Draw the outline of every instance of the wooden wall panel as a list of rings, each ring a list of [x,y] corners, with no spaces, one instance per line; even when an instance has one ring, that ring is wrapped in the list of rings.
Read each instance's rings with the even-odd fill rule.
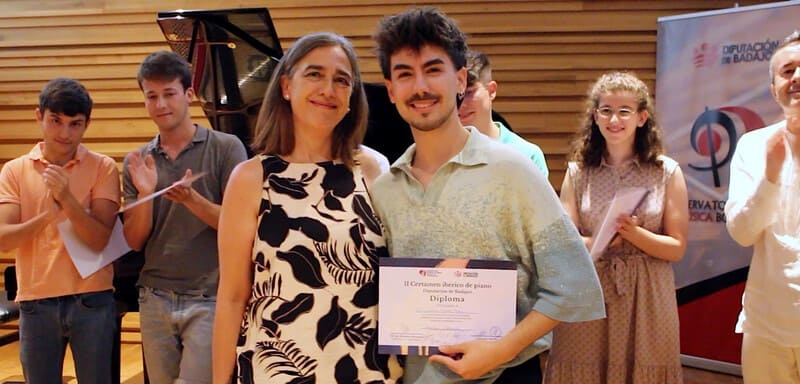
[[[654,87],[657,17],[723,8],[735,5],[733,1],[708,0],[646,1],[519,1],[451,0],[432,3],[454,17],[469,36],[471,46],[487,53],[493,63],[494,75],[500,86],[495,108],[504,114],[517,132],[543,148],[553,171],[550,180],[557,189],[561,185],[568,138],[577,126],[582,98],[588,85],[604,70],[632,69],[650,85]],[[151,138],[157,132],[146,116],[135,76],[141,58],[156,50],[168,48],[155,21],[157,11],[187,7],[183,0],[4,0],[0,23],[0,164],[25,152],[39,138],[33,117],[39,89],[48,80],[57,76],[76,77],[86,84],[96,102],[93,121],[86,136],[90,146],[120,159],[125,153]],[[305,33],[322,30],[334,31],[351,38],[360,54],[365,81],[381,81],[379,66],[373,55],[370,36],[382,15],[400,12],[415,3],[408,1],[343,0],[339,1],[305,0],[270,1],[270,11],[284,48]],[[259,7],[265,4],[260,0],[233,1],[193,0],[190,5],[196,9]],[[201,109],[195,105],[191,114],[200,121],[205,121]],[[737,1],[741,5],[759,4],[767,1]]]

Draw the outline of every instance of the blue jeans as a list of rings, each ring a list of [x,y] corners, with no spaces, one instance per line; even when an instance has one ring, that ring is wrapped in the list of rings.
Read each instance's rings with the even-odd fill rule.
[[[211,383],[211,354],[213,325],[216,302],[216,296],[179,294],[174,292],[146,287],[140,287],[139,294],[141,333],[145,363],[149,382],[157,384],[182,383]]]
[[[115,303],[111,290],[20,302],[20,319],[19,323],[20,343],[20,358],[26,383],[33,384],[62,384],[63,361],[68,343],[73,355],[77,379],[82,384],[88,383],[107,384],[112,382],[111,371],[111,360],[114,336],[117,328]]]

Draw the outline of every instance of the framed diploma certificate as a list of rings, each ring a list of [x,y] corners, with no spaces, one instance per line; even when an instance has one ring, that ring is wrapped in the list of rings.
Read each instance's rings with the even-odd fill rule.
[[[517,278],[516,265],[513,261],[498,260],[443,259],[381,258],[379,266],[379,294],[378,351],[385,354],[426,355],[438,353],[438,346],[455,344],[473,340],[496,340],[508,333],[516,325],[516,296]]]

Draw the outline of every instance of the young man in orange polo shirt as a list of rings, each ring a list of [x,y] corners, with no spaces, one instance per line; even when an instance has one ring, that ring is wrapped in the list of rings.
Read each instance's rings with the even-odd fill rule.
[[[77,237],[91,249],[98,252],[105,248],[111,233],[119,207],[120,189],[119,174],[114,159],[88,150],[80,143],[90,121],[92,101],[86,89],[74,79],[58,78],[49,82],[41,92],[35,118],[41,127],[43,140],[28,153],[6,163],[0,172],[0,251],[18,250],[15,262],[19,287],[17,299],[20,305],[20,358],[26,383],[61,383],[63,362],[67,342],[73,354],[77,378],[81,384],[111,382],[111,353],[116,324],[115,307],[112,291],[113,266],[109,265],[84,279],[80,275],[70,259],[57,225],[66,220],[70,221]]]

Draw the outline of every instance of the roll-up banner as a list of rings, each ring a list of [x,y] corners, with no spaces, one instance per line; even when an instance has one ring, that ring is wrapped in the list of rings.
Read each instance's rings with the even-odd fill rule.
[[[656,107],[669,155],[679,162],[685,175],[688,188],[690,217],[688,246],[684,259],[675,265],[677,294],[679,306],[682,360],[684,364],[740,375],[741,335],[733,333],[739,311],[752,249],[741,247],[730,238],[725,226],[724,208],[728,193],[730,162],[740,136],[746,132],[764,127],[782,119],[781,109],[770,95],[769,61],[772,53],[784,38],[800,26],[800,0],[658,18],[657,53]]]

